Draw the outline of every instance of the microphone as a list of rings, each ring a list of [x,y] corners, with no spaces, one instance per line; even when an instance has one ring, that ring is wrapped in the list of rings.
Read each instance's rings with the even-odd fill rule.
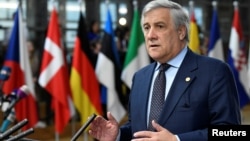
[[[29,128],[31,129],[25,130],[25,131],[20,133],[16,135],[11,137],[5,141],[16,141],[32,133],[34,133],[34,129],[33,128]]]
[[[0,72],[0,85],[1,91],[3,86],[4,81],[8,80],[8,79],[10,75],[11,69],[9,67],[5,66],[3,66]]]
[[[29,92],[30,94],[28,87],[25,85],[23,85],[23,86],[16,90],[10,94],[12,97],[15,97],[13,98],[11,98],[9,106],[8,105],[7,109],[3,109],[4,111],[2,112],[8,112],[6,113],[10,112],[10,111],[16,104],[17,103],[23,98],[27,96],[28,96]]]
[[[9,114],[3,122],[1,127],[0,130],[1,133],[5,132],[10,124],[14,122],[16,117],[14,108],[12,108],[11,112]]]
[[[5,94],[2,98],[1,105],[2,107],[1,108],[2,112],[6,112],[10,104],[13,99],[16,99],[16,94],[13,92],[15,91],[11,92],[10,94],[6,95]]]
[[[4,83],[2,82],[8,80],[9,76],[10,76],[11,70],[9,67],[5,66],[3,66],[0,72],[0,77],[1,83]],[[2,84],[1,84],[1,85],[2,85]]]
[[[29,120],[25,119],[19,122],[15,125],[10,128],[6,131],[4,133],[0,134],[0,140],[2,140],[8,138],[9,136],[10,135],[18,130],[28,123],[28,121]]]
[[[0,103],[1,101],[0,106],[2,103],[3,98],[4,100],[4,95],[2,89],[4,82],[4,81],[8,80],[8,79],[10,75],[11,69],[9,67],[5,66],[3,66],[0,72]]]
[[[96,114],[92,114],[91,116],[87,121],[86,123],[85,121],[85,123],[78,131],[72,138],[71,141],[76,141],[77,139],[80,135],[89,125],[95,118],[96,116]]]

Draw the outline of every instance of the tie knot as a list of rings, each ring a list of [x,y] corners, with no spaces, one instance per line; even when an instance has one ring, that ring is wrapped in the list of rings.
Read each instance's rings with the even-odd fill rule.
[[[171,66],[169,64],[163,63],[162,65],[161,63],[159,70],[161,71],[165,71]]]

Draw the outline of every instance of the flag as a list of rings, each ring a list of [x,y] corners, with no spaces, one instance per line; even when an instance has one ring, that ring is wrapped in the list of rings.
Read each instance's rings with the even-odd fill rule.
[[[73,96],[73,100],[76,107],[80,115],[81,119],[81,124],[84,124],[87,120],[90,115],[94,113],[97,114],[102,115],[102,111],[100,93],[100,88],[99,83],[96,76],[94,66],[94,62],[91,61],[93,56],[88,39],[85,21],[85,20],[81,11],[78,23],[77,36],[75,40],[75,43],[73,53],[72,65],[70,79],[71,88]]]
[[[199,33],[198,26],[196,22],[194,9],[192,5],[191,7],[191,11],[190,26],[190,35],[189,48],[193,51],[198,54],[201,54],[200,48],[200,44]]]
[[[27,97],[21,99],[15,106],[16,117],[18,121],[20,121],[26,118],[28,119],[28,124],[22,129],[27,129],[33,127],[38,121],[38,116],[37,109],[35,92],[34,87],[34,82],[32,77],[32,73],[30,63],[28,56],[28,51],[26,43],[26,36],[24,30],[25,29],[20,8],[18,8],[15,14],[14,23],[14,24],[6,53],[4,64],[4,66],[7,66],[11,69],[11,73],[9,78],[5,83],[3,90],[6,94],[10,94],[13,90],[18,89],[22,86],[25,85],[27,86],[30,92]]]
[[[246,57],[244,49],[244,43],[243,32],[241,26],[238,8],[237,3],[234,2],[235,5],[232,26],[230,35],[229,46],[228,63],[232,69],[236,80],[236,83],[238,90],[240,100],[240,104],[241,108],[245,106],[246,104],[250,103],[250,99],[247,93],[248,89],[248,80],[246,76],[247,76],[247,66]]]
[[[209,57],[213,57],[219,59],[223,61],[225,61],[224,56],[222,41],[221,37],[220,36],[220,31],[218,19],[217,12],[216,8],[214,7],[212,20],[211,25],[210,31],[210,35],[208,47],[208,55]]]
[[[144,43],[144,38],[141,27],[140,26],[140,18],[139,13],[137,9],[135,9],[134,14],[132,26],[132,28],[129,41],[128,48],[125,58],[124,67],[122,73],[122,79],[125,84],[130,88],[131,88],[132,82],[132,78],[135,72],[144,66],[148,65],[150,63],[150,59],[146,51],[145,42]]]
[[[45,42],[40,71],[40,73],[38,81],[41,87],[45,88],[52,96],[52,105],[55,115],[55,120],[54,118],[55,126],[55,131],[60,134],[63,130],[71,118],[74,114],[73,105],[71,97],[71,93],[69,81],[69,75],[63,48],[61,42],[61,38],[58,20],[58,15],[56,9],[54,8],[51,13],[50,22],[49,20],[48,30]]]
[[[250,80],[250,40],[249,41],[248,54],[248,80]],[[248,97],[250,94],[250,81],[248,83]]]
[[[119,61],[119,57],[117,49],[115,45],[114,38],[114,33],[112,25],[111,14],[110,16],[109,8],[107,11],[107,19],[105,24],[104,33],[102,40],[102,45],[101,50],[98,55],[95,71],[99,82],[105,87],[107,96],[107,110],[111,112],[119,123],[126,113],[126,111],[121,102],[118,95],[122,94],[121,89],[121,67]]]

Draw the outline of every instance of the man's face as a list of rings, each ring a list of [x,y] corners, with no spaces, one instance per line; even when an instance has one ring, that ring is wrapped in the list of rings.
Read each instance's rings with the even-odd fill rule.
[[[144,17],[143,26],[143,31],[146,43],[146,46],[148,53],[153,59],[162,63],[164,63],[176,56],[181,50],[183,47],[183,42],[180,38],[180,33],[176,28],[170,14],[169,9],[163,8],[156,8],[146,13]]]

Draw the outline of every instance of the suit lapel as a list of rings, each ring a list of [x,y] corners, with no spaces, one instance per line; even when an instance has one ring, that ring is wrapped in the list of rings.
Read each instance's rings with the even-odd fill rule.
[[[136,95],[140,97],[137,97],[138,101],[137,109],[139,109],[141,110],[138,110],[139,114],[138,115],[142,117],[137,117],[137,118],[142,120],[139,122],[143,122],[139,125],[142,125],[142,129],[146,129],[147,127],[147,115],[148,103],[150,88],[155,66],[156,66],[156,63],[152,63],[148,68],[144,70],[141,77],[136,77],[139,78],[140,78],[138,85],[138,93]],[[138,107],[141,106],[143,107]]]
[[[177,73],[170,90],[164,106],[163,113],[162,113],[160,118],[159,123],[163,124],[167,122],[168,118],[170,117],[176,106],[181,97],[184,93],[184,92],[190,85],[195,79],[196,76],[194,72],[196,72],[193,70],[197,69],[197,65],[194,53],[192,53],[189,49]]]

